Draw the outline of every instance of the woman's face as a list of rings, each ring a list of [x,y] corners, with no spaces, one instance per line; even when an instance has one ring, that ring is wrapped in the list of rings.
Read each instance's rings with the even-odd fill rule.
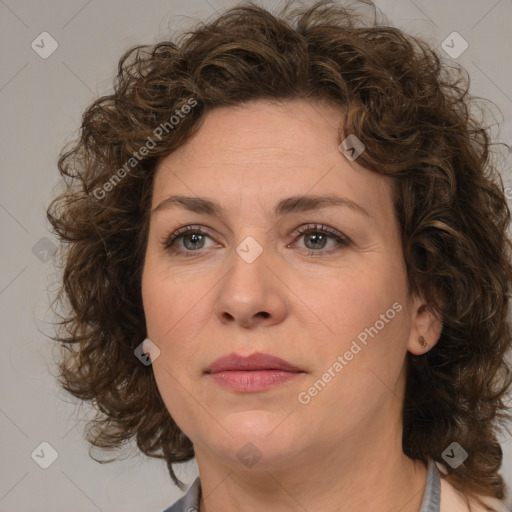
[[[160,163],[155,176],[151,218],[142,282],[143,301],[149,337],[161,352],[152,364],[158,387],[171,416],[194,444],[198,461],[201,454],[232,464],[246,463],[253,455],[259,468],[285,467],[304,457],[311,460],[331,454],[334,443],[343,443],[346,453],[356,454],[362,443],[372,443],[396,433],[400,426],[406,351],[419,349],[418,336],[423,335],[432,344],[427,317],[418,298],[408,301],[406,272],[402,254],[399,228],[394,212],[389,182],[383,177],[364,168],[341,153],[337,136],[341,113],[330,107],[296,100],[278,106],[258,100],[241,107],[225,107],[210,112],[199,132],[190,141]],[[261,371],[206,373],[209,366],[220,357],[232,354],[246,356],[256,353],[270,354],[288,362],[301,372],[272,372],[270,363]],[[170,200],[171,196],[182,196],[187,199]],[[168,240],[179,229],[178,238]]]

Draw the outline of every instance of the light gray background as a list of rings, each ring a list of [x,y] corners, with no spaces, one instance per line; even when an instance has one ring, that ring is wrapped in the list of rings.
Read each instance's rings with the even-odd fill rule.
[[[169,38],[171,32],[211,16],[236,2],[217,0],[151,0],[147,1],[55,0],[0,0],[0,33],[2,53],[0,76],[0,101],[2,114],[0,212],[1,239],[0,300],[2,335],[0,422],[1,438],[0,512],[162,511],[182,494],[171,482],[164,463],[125,449],[125,460],[102,465],[88,457],[88,444],[82,439],[82,429],[92,412],[87,406],[78,407],[74,399],[58,389],[50,373],[54,369],[52,342],[45,334],[52,334],[48,295],[55,289],[56,276],[52,256],[55,241],[46,229],[45,210],[59,179],[56,162],[59,151],[79,127],[82,112],[94,98],[111,92],[119,57],[130,45],[150,43]],[[495,108],[496,122],[493,133],[496,139],[512,145],[512,76],[510,54],[512,39],[512,0],[377,0],[377,4],[393,25],[428,39],[446,59],[459,62],[471,73],[471,94],[492,100],[502,113]],[[450,59],[440,45],[454,30],[470,44],[460,57]],[[57,451],[58,457],[48,469],[42,469],[30,456],[44,440]],[[30,45],[43,32],[48,32],[58,43],[57,51],[44,60]],[[503,473],[508,485],[512,485],[512,444],[505,434],[503,447],[505,454]],[[184,464],[178,474],[189,485],[197,475],[195,462]],[[509,184],[511,157],[501,166],[505,182]],[[48,456],[49,451],[38,448],[39,461]],[[278,2],[263,2],[267,6],[277,10]]]

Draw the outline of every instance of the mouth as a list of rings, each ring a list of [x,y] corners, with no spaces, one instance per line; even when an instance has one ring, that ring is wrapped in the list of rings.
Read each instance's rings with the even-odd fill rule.
[[[301,375],[306,374],[303,370],[280,358],[267,354],[256,353],[247,357],[233,354],[220,358],[215,361],[204,371],[212,380],[224,388],[243,393],[258,392],[266,390],[295,379]]]

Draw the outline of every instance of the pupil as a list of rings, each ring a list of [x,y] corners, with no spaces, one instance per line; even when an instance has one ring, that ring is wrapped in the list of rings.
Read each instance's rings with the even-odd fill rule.
[[[323,242],[324,236],[325,235],[317,233],[309,236],[310,239],[315,238],[317,239],[316,243],[315,240],[313,243],[315,246],[319,244],[321,244],[322,240]]]
[[[194,241],[198,241],[201,242],[202,235],[198,234],[190,234],[189,236],[192,243],[190,246],[188,246],[187,241],[188,240],[187,237],[184,237],[184,241],[185,245],[188,249],[193,248],[191,249],[196,249],[199,245],[200,244],[195,244]]]

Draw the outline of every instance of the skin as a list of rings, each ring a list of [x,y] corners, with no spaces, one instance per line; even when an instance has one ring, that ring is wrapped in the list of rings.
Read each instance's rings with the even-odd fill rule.
[[[389,180],[345,158],[338,148],[341,112],[326,104],[295,100],[277,104],[259,99],[237,107],[221,107],[208,114],[197,135],[159,163],[155,177],[152,209],[173,194],[205,197],[219,202],[225,210],[220,217],[189,211],[178,206],[159,209],[151,215],[142,286],[148,336],[161,352],[152,364],[158,388],[173,419],[194,444],[203,493],[201,511],[337,511],[418,512],[426,483],[426,466],[403,455],[401,410],[405,386],[405,360],[407,351],[420,355],[437,343],[442,327],[419,296],[409,296],[398,223],[393,206]],[[233,352],[243,355],[262,352],[281,357],[305,372],[290,381],[258,393],[239,393],[221,387],[203,372],[215,359]],[[364,347],[306,404],[298,402],[298,394],[309,389],[349,348],[360,333],[374,324],[397,302],[403,307]],[[275,216],[274,207],[281,199],[296,195],[327,194],[347,197],[368,211],[370,218],[345,205]],[[207,233],[203,240],[192,240],[190,234],[176,241],[174,247],[188,254],[174,253],[164,247],[165,240],[180,227],[201,225]],[[331,237],[319,244],[315,229],[301,235],[295,229],[311,223],[332,227],[350,240],[345,247]],[[257,241],[263,252],[250,264],[235,251],[249,235]],[[250,468],[236,456],[249,441],[262,457]],[[422,334],[429,346],[423,349],[417,338]],[[317,255],[320,250],[336,249],[333,254]]]

